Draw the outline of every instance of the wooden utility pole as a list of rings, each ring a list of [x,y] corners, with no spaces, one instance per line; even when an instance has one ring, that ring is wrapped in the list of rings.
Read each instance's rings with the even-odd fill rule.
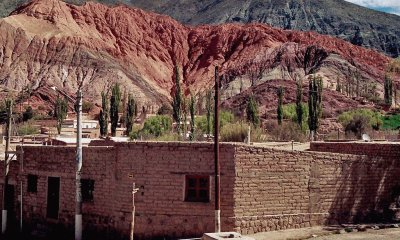
[[[75,240],[82,240],[82,202],[81,183],[81,179],[82,157],[82,122],[81,124],[82,118],[82,92],[80,86],[77,93],[77,98],[75,108],[77,115],[77,132],[76,155],[76,203],[75,226]]]
[[[13,102],[10,98],[5,101],[7,110],[6,137],[6,147],[5,151],[4,170],[4,176],[3,193],[3,197],[2,202],[3,206],[2,213],[2,234],[6,234],[5,233],[7,229],[7,191],[8,179],[8,175],[10,156],[9,152],[10,150],[11,127],[12,115],[12,108]]]
[[[135,220],[134,222],[135,216],[135,193],[137,193],[139,189],[135,187],[135,183],[133,183],[132,198],[132,216],[131,227],[130,236],[130,240],[134,240],[134,226]]]
[[[215,109],[214,122],[214,138],[215,170],[215,232],[218,232],[217,233],[221,231],[220,210],[220,174],[219,151],[219,82],[218,67],[215,67],[215,104],[214,111]]]

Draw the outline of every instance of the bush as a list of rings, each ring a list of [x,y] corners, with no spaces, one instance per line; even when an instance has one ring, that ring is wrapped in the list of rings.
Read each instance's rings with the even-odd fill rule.
[[[236,122],[235,121],[235,118],[233,113],[229,111],[221,111],[219,116],[220,128],[221,130],[225,125]],[[204,134],[207,133],[207,117],[205,116],[198,116],[200,117],[196,117],[195,120],[196,131],[199,131]],[[213,134],[214,130],[214,118],[215,117],[211,116],[211,134]]]
[[[294,104],[287,104],[283,106],[283,118],[291,121],[297,123],[297,117],[296,108],[296,104],[292,103]],[[307,124],[309,114],[308,109],[308,107],[306,103],[302,103],[303,111],[303,120],[302,127],[303,129],[307,129],[308,127],[308,122]]]
[[[168,104],[163,104],[159,109],[157,113],[159,115],[172,115],[173,111],[172,106]]]
[[[17,133],[18,131],[18,135],[23,136],[28,135],[39,134],[39,128],[30,124],[25,124],[18,126]]]
[[[353,110],[345,112],[340,115],[339,114],[338,120],[343,126],[345,129],[351,122],[351,124],[355,124],[355,120],[364,122],[366,126],[364,127],[367,129],[372,128],[378,131],[382,124],[381,114],[378,112],[368,109],[355,109],[357,110]]]
[[[275,121],[268,121],[266,124],[267,133],[269,136],[270,140],[277,141],[292,141],[303,142],[307,141],[307,137],[304,131],[299,127],[297,123],[293,122],[283,122],[283,124],[279,126]]]
[[[163,115],[157,115],[159,116],[154,116],[147,119],[144,124],[143,129],[139,130],[134,126],[130,136],[131,139],[137,139],[141,136],[145,139],[152,139],[157,138],[167,133],[171,132],[172,126],[172,121],[171,117]]]
[[[23,113],[23,121],[25,122],[33,118],[34,114],[33,110],[31,106],[28,106],[24,112]]]
[[[228,123],[221,128],[220,135],[221,141],[226,142],[244,142],[247,137],[248,131],[248,126],[250,126],[246,123]],[[262,138],[265,136],[264,132],[261,128],[257,127],[253,127],[252,126],[250,135],[251,134],[250,138],[251,142],[260,142],[266,139]]]
[[[382,116],[381,119],[383,123],[382,125],[382,129],[387,130],[396,130],[400,128],[400,115],[395,114],[397,115]]]
[[[82,107],[82,112],[88,113],[93,109],[94,105],[92,102],[84,101],[83,100]]]

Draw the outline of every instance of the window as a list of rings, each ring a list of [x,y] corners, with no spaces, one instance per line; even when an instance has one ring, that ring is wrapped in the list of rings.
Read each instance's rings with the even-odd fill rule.
[[[186,188],[185,195],[185,201],[192,202],[209,202],[209,176],[186,176],[186,180],[185,184]]]
[[[85,202],[92,202],[94,198],[93,199],[94,185],[94,180],[88,179],[81,179],[81,183],[82,201]]]
[[[27,188],[29,194],[30,193],[37,193],[37,188],[38,176],[29,174],[28,177],[28,185],[27,183],[28,190]]]

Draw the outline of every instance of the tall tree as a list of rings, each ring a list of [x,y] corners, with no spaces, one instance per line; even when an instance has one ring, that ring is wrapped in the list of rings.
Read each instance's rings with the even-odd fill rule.
[[[296,101],[296,108],[297,122],[300,128],[302,128],[303,119],[304,111],[302,103],[303,99],[303,96],[302,81],[300,78],[297,82]]]
[[[250,96],[250,97],[248,100],[246,112],[248,122],[252,123],[254,127],[259,126],[260,122],[259,112],[258,111],[258,107],[257,103],[253,97],[254,96]]]
[[[177,66],[175,66],[175,93],[172,104],[173,112],[173,118],[177,125],[177,131],[179,135],[181,132],[181,117],[182,111],[181,113],[182,99],[182,95],[180,86],[180,82],[179,67]]]
[[[126,126],[126,135],[130,136],[129,135],[132,130],[133,125],[134,123],[134,119],[137,114],[136,111],[136,104],[134,99],[132,95],[130,94],[129,93],[128,100],[126,110],[125,122]]]
[[[119,108],[121,100],[121,94],[120,87],[118,83],[115,83],[113,87],[112,88],[112,93],[110,101],[110,112],[111,128],[111,132],[112,136],[116,136],[116,130],[118,125],[119,117]]]
[[[61,132],[63,123],[67,115],[68,107],[68,102],[66,98],[63,99],[58,96],[57,97],[55,102],[54,111],[54,116],[57,120],[57,131],[59,135]]]
[[[283,87],[279,87],[277,90],[278,103],[277,110],[277,116],[278,124],[280,125],[282,124],[283,116],[283,99],[284,91]]]
[[[190,100],[184,96],[182,98],[182,104],[181,108],[183,120],[183,134],[186,139],[187,131],[187,120],[188,112],[190,111],[189,108]]]
[[[191,96],[190,103],[190,115],[191,119],[190,124],[191,129],[190,132],[190,140],[192,141],[194,140],[195,132],[195,122],[196,102],[195,98],[192,94]]]
[[[387,106],[391,106],[392,105],[393,87],[393,83],[391,77],[390,78],[389,74],[385,74],[384,85],[384,101]]]
[[[104,91],[101,93],[102,101],[102,109],[100,110],[99,119],[100,131],[100,135],[103,137],[107,135],[108,133],[108,125],[109,111],[109,107],[107,95]]]
[[[207,127],[207,135],[209,136],[211,133],[212,124],[211,121],[211,116],[213,107],[212,100],[212,91],[210,90],[209,89],[206,93],[206,109]]]
[[[309,109],[309,116],[308,123],[311,135],[311,140],[315,140],[315,133],[317,130],[319,126],[319,118],[321,117],[322,113],[322,96],[323,82],[321,77],[317,76],[313,75],[315,76],[310,76],[309,81],[309,99],[308,103]]]

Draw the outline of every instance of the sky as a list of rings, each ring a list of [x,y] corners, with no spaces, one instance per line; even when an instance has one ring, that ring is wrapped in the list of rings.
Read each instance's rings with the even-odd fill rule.
[[[349,2],[350,2],[363,6],[377,10],[381,11],[395,14],[400,15],[400,0],[345,0]]]

